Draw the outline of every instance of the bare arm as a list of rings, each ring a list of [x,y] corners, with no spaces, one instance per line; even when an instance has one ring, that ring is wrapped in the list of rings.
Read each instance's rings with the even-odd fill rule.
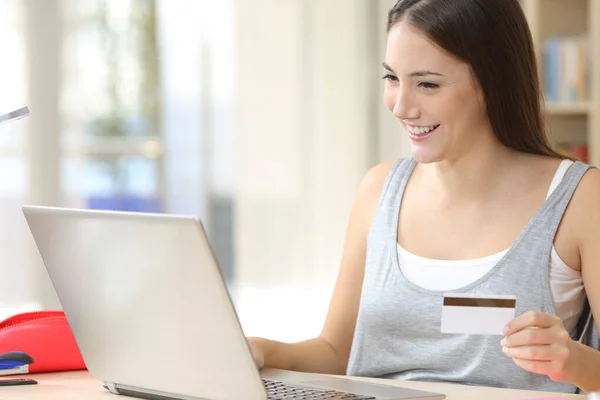
[[[572,383],[587,392],[600,390],[600,352],[571,338],[569,333],[564,327],[561,319],[555,315],[540,312],[530,311],[516,318],[507,325],[504,342],[504,350],[508,356],[512,357],[515,363],[522,368],[533,373],[545,375],[556,381]],[[572,238],[578,246],[584,285],[596,322],[600,316],[600,171],[594,169],[587,172],[581,181],[569,205],[569,222],[562,229],[571,234]]]
[[[582,266],[582,271],[585,288],[597,326],[600,322],[600,184],[600,171],[594,169],[588,171],[582,180],[579,188],[572,201],[572,205],[577,213],[577,217],[579,232],[578,240]],[[587,392],[600,390],[600,352],[579,343],[575,343],[577,352],[574,360],[576,364],[571,382]]]
[[[385,180],[394,162],[386,162],[378,165],[369,170],[361,182],[351,214],[347,230],[341,264],[324,327],[320,336],[303,342],[289,344],[258,338],[250,338],[250,344],[259,346],[264,353],[264,367],[318,373],[345,374],[350,353],[358,312],[365,268],[367,238],[370,227]]]

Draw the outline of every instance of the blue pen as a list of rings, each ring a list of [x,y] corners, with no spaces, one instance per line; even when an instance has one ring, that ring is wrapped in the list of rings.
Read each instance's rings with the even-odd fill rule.
[[[26,365],[32,364],[34,361],[29,355],[23,352],[13,351],[15,352],[11,352],[0,354],[0,370],[4,370],[9,369],[20,367]]]

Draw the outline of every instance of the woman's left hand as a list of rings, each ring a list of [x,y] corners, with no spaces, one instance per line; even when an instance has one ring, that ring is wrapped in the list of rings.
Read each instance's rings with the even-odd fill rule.
[[[511,357],[517,366],[530,372],[549,376],[553,380],[559,382],[568,382],[573,373],[575,343],[565,329],[560,318],[546,313],[536,312],[528,312],[512,320],[504,329],[503,333],[505,337],[501,342],[504,353]]]

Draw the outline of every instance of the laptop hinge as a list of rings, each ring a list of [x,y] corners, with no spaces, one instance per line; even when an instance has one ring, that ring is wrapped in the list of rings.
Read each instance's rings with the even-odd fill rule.
[[[113,383],[104,382],[104,386],[112,393],[117,395],[120,394],[118,390],[117,389],[116,385]]]

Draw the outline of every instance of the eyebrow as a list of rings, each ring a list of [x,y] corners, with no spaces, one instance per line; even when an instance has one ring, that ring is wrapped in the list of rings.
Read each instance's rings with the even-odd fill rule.
[[[446,76],[442,74],[437,72],[426,70],[418,70],[420,71],[415,71],[409,74],[409,76],[414,77],[422,77],[430,75],[441,76]],[[387,63],[383,62],[382,65],[384,69],[395,74],[394,70],[390,67]]]

